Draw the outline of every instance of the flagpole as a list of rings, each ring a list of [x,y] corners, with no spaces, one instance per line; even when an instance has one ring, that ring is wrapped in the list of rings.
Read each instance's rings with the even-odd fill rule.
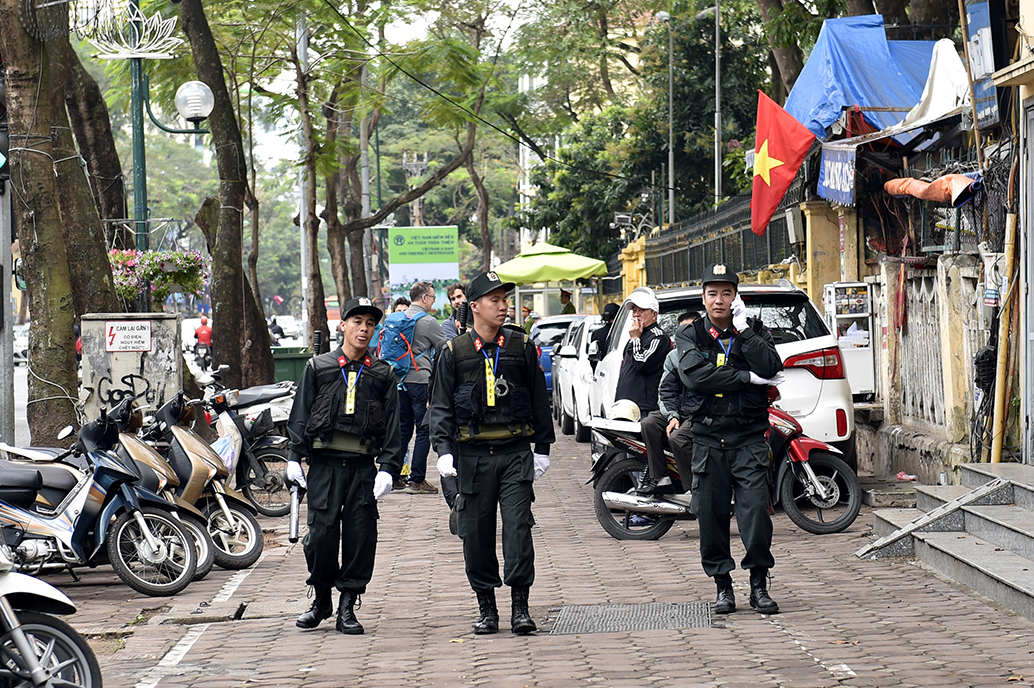
[[[669,160],[668,179],[669,221],[669,225],[673,226],[675,222],[675,205],[674,200],[675,196],[674,159],[673,128],[673,33],[670,19],[670,15],[668,20],[669,50],[669,105],[668,109],[669,121]]]

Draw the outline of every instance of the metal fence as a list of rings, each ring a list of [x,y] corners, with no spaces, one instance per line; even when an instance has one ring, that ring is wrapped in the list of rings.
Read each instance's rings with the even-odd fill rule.
[[[768,265],[779,262],[793,254],[793,245],[789,242],[784,209],[800,203],[803,185],[798,179],[787,193],[763,236],[757,236],[751,231],[750,194],[742,194],[735,196],[714,210],[706,211],[689,220],[675,224],[656,237],[648,237],[646,244],[646,266],[648,283],[655,286],[678,285],[699,281],[706,267],[715,262],[722,262],[737,272],[754,272]]]
[[[902,377],[900,387],[902,396],[901,413],[904,420],[943,428],[945,424],[945,404],[944,382],[941,361],[941,339],[939,293],[936,270],[917,270],[905,283],[906,293],[907,325],[903,328],[901,336],[899,373]]]

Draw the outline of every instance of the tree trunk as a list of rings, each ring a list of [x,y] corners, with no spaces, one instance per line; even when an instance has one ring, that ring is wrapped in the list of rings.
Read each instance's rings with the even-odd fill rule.
[[[106,251],[105,234],[90,186],[80,165],[66,110],[66,86],[69,82],[69,56],[74,53],[67,38],[53,40],[46,43],[52,88],[50,92],[50,102],[55,144],[54,148],[59,208],[65,239],[75,312],[80,317],[86,313],[117,313],[125,310],[115,292],[110,262]]]
[[[246,158],[236,115],[226,87],[221,60],[200,0],[183,0],[181,6],[182,27],[191,45],[197,76],[213,90],[215,105],[209,120],[215,146],[220,182],[220,206],[214,235],[208,240],[212,256],[211,285],[213,316],[213,359],[216,364],[227,364],[230,368],[223,382],[230,388],[271,382],[275,378],[269,333],[244,271],[242,248],[242,222],[247,181]]]
[[[957,25],[959,21],[959,10],[958,3],[947,0],[912,0],[909,5],[911,23],[921,28],[916,32],[914,39],[923,40],[931,38],[935,33],[932,29],[924,30],[920,27],[926,26],[937,25],[942,32],[945,27]]]
[[[83,66],[76,52],[69,48],[65,98],[70,123],[81,154],[86,161],[93,197],[100,217],[104,220],[127,219],[127,211],[122,167],[116,149],[106,102],[96,82]],[[107,245],[115,248],[132,249],[135,245],[125,224],[106,223],[104,228]]]
[[[482,177],[477,172],[473,154],[467,158],[466,167],[476,191],[478,200],[477,216],[482,240],[482,251],[481,272],[487,272],[491,267],[492,239],[489,227],[489,196]]]
[[[249,188],[246,192],[245,201],[250,213],[251,239],[251,247],[247,259],[247,273],[255,304],[259,311],[259,315],[265,323],[264,307],[262,300],[257,269],[260,247],[260,208],[258,200]],[[252,174],[252,188],[254,188],[256,175]]]
[[[304,232],[306,264],[304,268],[308,297],[307,311],[309,332],[313,333],[318,330],[322,332],[323,341],[330,342],[325,300],[318,249],[320,219],[317,213],[317,183],[316,166],[317,144],[314,125],[309,107],[309,94],[308,85],[311,77],[302,67],[300,57],[297,53],[296,47],[292,44],[291,55],[295,70],[298,106],[305,143],[305,155],[303,165],[306,180],[304,201],[305,213],[300,219]]]
[[[906,25],[910,23],[908,15],[906,11],[906,0],[875,0],[875,5],[877,10],[884,18],[884,23],[891,24]],[[895,35],[891,38],[897,38]]]
[[[875,8],[872,0],[847,0],[847,16],[862,16],[876,13],[875,12]]]
[[[30,303],[31,322],[29,352],[29,364],[33,374],[29,376],[27,417],[33,445],[58,446],[57,434],[62,427],[77,422],[74,405],[78,398],[73,321],[74,308],[53,163],[57,156],[52,145],[50,99],[38,95],[51,93],[50,75],[43,44],[26,33],[20,19],[18,0],[0,0],[0,53],[4,58],[7,109],[11,146],[9,191],[14,194],[13,203]]]
[[[804,66],[803,54],[799,46],[795,44],[788,46],[776,45],[769,36],[768,43],[777,63],[784,88],[788,94]],[[763,21],[767,22],[771,21],[773,15],[782,9],[782,0],[756,0]]]

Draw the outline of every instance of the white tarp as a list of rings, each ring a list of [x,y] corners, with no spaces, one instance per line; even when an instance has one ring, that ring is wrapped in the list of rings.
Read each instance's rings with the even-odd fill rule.
[[[923,124],[941,119],[958,108],[969,103],[969,89],[966,68],[951,39],[940,39],[934,46],[929,73],[920,101],[911,110],[899,126],[915,127]]]

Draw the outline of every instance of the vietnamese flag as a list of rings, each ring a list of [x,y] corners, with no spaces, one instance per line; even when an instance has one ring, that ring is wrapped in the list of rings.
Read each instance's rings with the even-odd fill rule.
[[[753,185],[751,205],[751,229],[757,236],[762,236],[776,209],[781,202],[815,138],[814,134],[765,94],[759,91],[757,118]]]

